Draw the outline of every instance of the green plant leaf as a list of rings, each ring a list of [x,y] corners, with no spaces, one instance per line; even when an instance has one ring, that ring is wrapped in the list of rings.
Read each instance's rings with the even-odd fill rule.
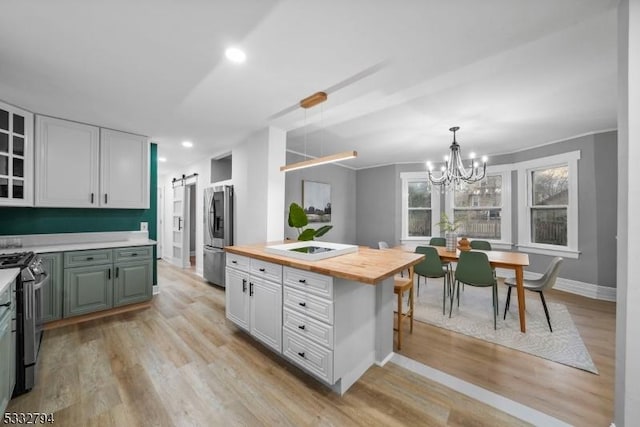
[[[311,228],[308,228],[298,235],[298,240],[303,241],[307,241],[314,240],[314,236],[316,235],[316,230]]]
[[[333,226],[331,225],[324,225],[316,230],[315,235],[315,237],[320,237],[327,233],[327,232],[333,228]]]
[[[289,212],[288,223],[290,227],[301,228],[307,225],[308,221],[307,216],[302,207],[294,202],[290,204]]]

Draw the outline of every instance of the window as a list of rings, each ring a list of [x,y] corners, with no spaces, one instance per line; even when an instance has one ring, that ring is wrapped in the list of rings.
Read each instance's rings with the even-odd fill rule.
[[[446,210],[450,218],[461,223],[458,233],[472,239],[490,240],[497,249],[511,249],[512,244],[511,225],[511,172],[514,166],[510,164],[487,166],[487,175],[485,179],[471,184],[461,184],[445,193]]]
[[[431,236],[434,228],[434,219],[437,223],[434,212],[438,212],[439,208],[439,196],[433,194],[432,189],[425,172],[417,172],[413,173],[401,173],[402,187],[402,240],[423,240]]]
[[[519,246],[526,248],[530,252],[564,256],[578,258],[577,230],[578,226],[577,207],[577,162],[580,157],[580,151],[568,153],[530,161],[518,164],[519,188]]]
[[[501,224],[502,198],[502,175],[491,175],[478,182],[470,184],[462,184],[453,190],[453,219],[461,224],[460,232],[467,237],[491,240],[501,240],[502,236]]]

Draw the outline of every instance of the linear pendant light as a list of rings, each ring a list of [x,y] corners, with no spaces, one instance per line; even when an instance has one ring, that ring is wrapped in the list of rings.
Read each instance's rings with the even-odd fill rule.
[[[291,171],[324,164],[345,160],[357,157],[357,152],[354,150],[352,150],[322,157],[290,164],[286,165],[280,167],[280,171]]]
[[[355,150],[351,150],[326,156],[285,165],[280,167],[280,171],[286,172],[320,165],[349,159],[357,157],[357,153]],[[306,109],[310,108],[327,100],[327,94],[324,92],[318,92],[306,98],[305,98],[299,102],[300,107]],[[306,139],[305,141],[305,148],[306,146]]]

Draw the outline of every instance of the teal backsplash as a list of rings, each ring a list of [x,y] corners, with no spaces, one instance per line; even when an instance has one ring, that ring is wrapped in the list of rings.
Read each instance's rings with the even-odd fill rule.
[[[153,240],[157,239],[157,144],[151,144],[150,173],[150,209],[95,209],[59,208],[0,207],[0,235],[42,234],[123,231],[132,231],[140,229],[140,222],[148,222],[149,238]],[[156,250],[154,246],[154,284],[157,283]]]

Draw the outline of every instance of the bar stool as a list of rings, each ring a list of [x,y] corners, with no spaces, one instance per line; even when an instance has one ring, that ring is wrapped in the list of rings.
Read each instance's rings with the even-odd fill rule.
[[[400,350],[402,343],[402,324],[404,319],[409,318],[410,324],[410,334],[413,330],[414,296],[414,269],[412,265],[409,269],[409,275],[407,278],[403,277],[394,277],[394,292],[397,296],[397,311],[394,311],[397,317],[397,327],[393,330],[398,332],[397,349]],[[406,311],[403,311],[403,302],[404,296],[408,291],[408,307]]]

